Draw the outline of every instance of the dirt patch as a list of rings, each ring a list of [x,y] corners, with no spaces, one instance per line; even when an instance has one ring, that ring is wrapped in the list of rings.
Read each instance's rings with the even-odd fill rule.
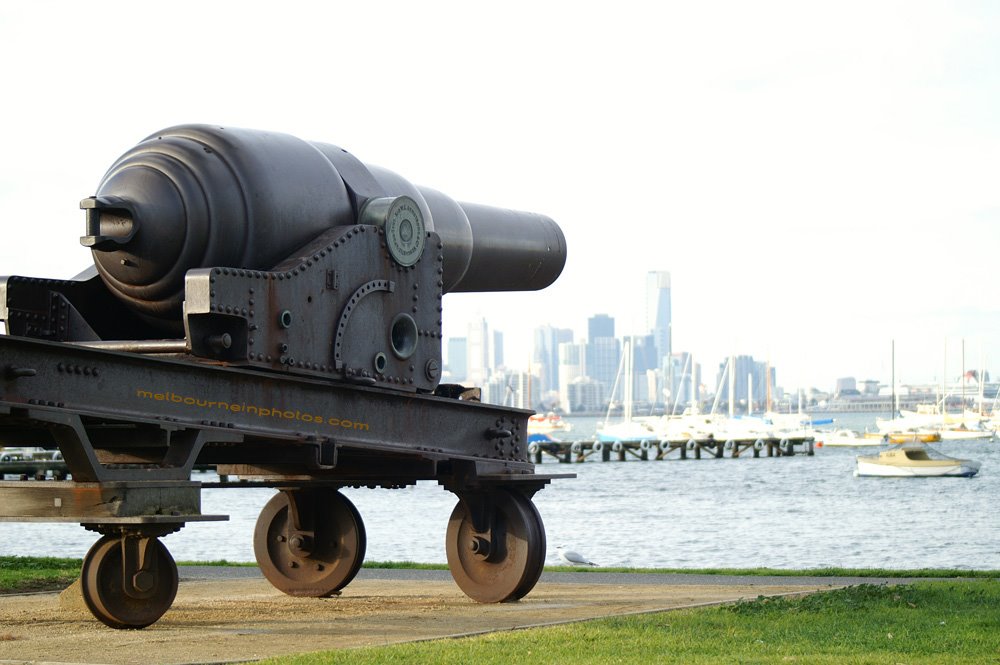
[[[248,580],[182,581],[174,606],[155,625],[140,631],[111,630],[95,620],[71,592],[13,596],[0,598],[0,662],[89,663],[93,664],[208,663],[257,659],[277,655],[401,642],[460,634],[512,629],[534,625],[737,600],[764,595],[812,591],[830,586],[740,585],[660,585],[540,583],[523,601],[485,606],[471,601],[450,581],[355,580],[338,598],[304,599],[282,595],[261,578]]]

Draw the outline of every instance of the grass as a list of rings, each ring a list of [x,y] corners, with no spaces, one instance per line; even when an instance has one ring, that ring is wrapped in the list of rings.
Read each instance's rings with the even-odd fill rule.
[[[49,557],[26,557],[0,556],[0,593],[26,592],[59,589],[69,585],[79,576],[82,563],[81,559],[72,559]]]
[[[834,568],[791,570],[764,568],[742,569],[658,569],[549,566],[544,569],[549,572],[618,573],[731,575],[748,576],[808,576],[902,578],[987,578],[1000,579],[1000,571],[984,571],[945,569],[925,569],[903,570]],[[79,575],[82,560],[50,557],[34,557],[0,556],[0,593],[10,593],[61,589],[68,585]],[[447,565],[390,561],[386,562],[364,562],[364,568],[386,569],[447,570]],[[179,561],[179,566],[227,566],[250,567],[257,566],[252,562],[232,562],[223,559],[211,561]]]
[[[833,567],[791,570],[768,568],[719,568],[705,569],[601,567],[546,566],[544,570],[550,572],[669,574],[727,575],[734,576],[848,577],[871,578],[1000,578],[1000,570],[936,569],[906,569],[902,570],[871,568],[841,568]],[[362,568],[380,569],[449,570],[447,564],[427,563],[418,563],[406,561],[365,561]],[[210,562],[180,561],[177,565],[216,566],[257,566],[255,562],[229,562],[224,559]]]
[[[1000,584],[995,579],[916,583],[902,586],[862,585],[796,598],[762,598],[734,605],[614,618],[543,628],[381,647],[334,651],[263,661],[271,665],[297,665],[391,663],[571,663],[578,665],[589,663],[812,663],[932,664],[1000,662]]]

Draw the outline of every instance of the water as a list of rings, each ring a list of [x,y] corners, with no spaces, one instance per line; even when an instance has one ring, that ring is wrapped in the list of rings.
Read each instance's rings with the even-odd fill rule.
[[[905,568],[936,567],[1000,570],[1000,522],[994,504],[1000,493],[1000,442],[943,442],[934,446],[944,454],[981,460],[983,468],[975,478],[890,479],[853,477],[855,448],[820,448],[813,457],[680,460],[645,462],[562,464],[546,460],[538,470],[543,473],[577,473],[577,479],[555,481],[534,497],[546,526],[550,562],[555,564],[555,545],[567,544],[601,565],[648,567],[741,567],[812,568],[826,566]],[[456,499],[435,483],[423,482],[404,490],[343,490],[359,508],[368,532],[367,560],[446,561],[444,532]],[[253,561],[252,534],[258,512],[274,492],[267,489],[204,489],[203,512],[231,515],[229,522],[193,523],[163,540],[177,560]],[[75,524],[1,523],[0,555],[44,555],[82,557],[97,537]],[[838,419],[837,426],[862,427],[872,417],[854,415]],[[595,419],[577,420],[575,433],[583,437]]]

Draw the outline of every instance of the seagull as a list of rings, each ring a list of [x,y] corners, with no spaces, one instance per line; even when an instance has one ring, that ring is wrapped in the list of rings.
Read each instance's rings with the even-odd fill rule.
[[[587,559],[587,558],[575,551],[567,549],[565,545],[556,547],[559,559],[568,565],[575,566],[588,565],[597,567],[597,564]]]

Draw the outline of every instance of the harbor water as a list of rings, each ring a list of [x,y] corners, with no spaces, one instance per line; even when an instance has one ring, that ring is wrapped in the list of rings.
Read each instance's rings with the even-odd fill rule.
[[[694,568],[733,567],[815,568],[829,566],[850,567],[1000,569],[1000,521],[995,502],[1000,493],[1000,443],[996,440],[934,443],[934,448],[948,455],[979,460],[983,468],[975,478],[861,478],[853,476],[855,455],[874,453],[878,448],[817,448],[814,456],[702,459],[561,464],[548,457],[538,469],[542,473],[576,473],[576,479],[555,481],[534,497],[547,529],[548,563],[557,563],[554,546],[566,544],[602,566]],[[368,538],[367,561],[445,562],[445,531],[456,498],[434,482],[422,482],[406,489],[344,489],[364,518]],[[177,560],[253,561],[252,534],[259,511],[274,492],[269,489],[207,489],[203,490],[203,513],[230,515],[229,522],[193,523],[163,540]],[[0,555],[41,555],[82,557],[98,536],[72,524],[0,523]],[[861,428],[874,422],[873,415],[836,417],[835,426]],[[596,419],[576,419],[572,438],[592,437]],[[196,474],[194,480],[214,480],[212,474]]]

